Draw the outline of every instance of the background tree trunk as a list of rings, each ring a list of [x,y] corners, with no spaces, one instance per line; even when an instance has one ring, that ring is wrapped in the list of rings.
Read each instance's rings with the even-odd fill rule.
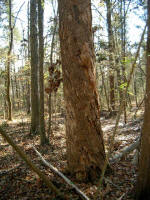
[[[28,59],[28,66],[30,62],[30,2],[28,2],[27,9],[27,14],[28,28],[27,33],[28,41],[27,45]],[[27,114],[30,114],[31,110],[31,97],[30,84],[30,80],[27,80]]]
[[[12,19],[12,4],[11,0],[9,0],[9,14],[8,12],[9,20],[9,48],[7,56],[8,56],[7,60],[7,64],[6,73],[7,73],[6,78],[6,98],[7,102],[8,114],[8,120],[12,120],[12,108],[10,94],[10,69],[11,59],[11,55],[13,43],[13,34]]]
[[[125,66],[126,68],[126,9],[125,11],[126,7],[125,0],[121,0],[120,12],[121,16],[121,46],[122,62],[121,60],[122,64],[122,75],[123,83],[124,85],[127,81],[126,76]],[[127,116],[126,111],[127,113],[126,109],[127,103],[127,94],[126,96],[124,90],[123,93],[123,97],[122,95],[123,99],[122,99],[124,102],[124,122],[126,125],[127,121]]]
[[[54,14],[54,19],[55,17],[53,24],[54,28],[52,32],[52,36],[51,47],[50,52],[51,50],[50,55],[50,66],[54,65],[53,64],[53,58],[55,43],[55,38],[57,29],[58,21],[58,13],[56,17]],[[48,130],[48,134],[49,136],[52,132],[52,92],[50,92],[48,99],[48,107],[49,113],[48,111],[49,115]]]
[[[45,133],[45,129],[44,112],[44,76],[43,71],[44,53],[44,46],[43,29],[43,14],[44,10],[43,8],[42,1],[40,0],[38,0],[38,19],[39,37],[39,89],[40,93],[39,106],[39,116],[40,134],[40,141],[41,145],[45,144],[47,141],[46,135]]]
[[[115,96],[114,79],[114,67],[113,60],[114,42],[113,35],[112,26],[111,15],[112,9],[111,2],[110,0],[106,0],[107,12],[107,25],[108,33],[109,49],[109,63],[110,67],[109,72],[109,77],[110,93],[110,101],[111,111],[114,110],[115,110]]]
[[[37,33],[37,12],[36,10],[37,4],[35,0],[30,0],[30,37],[31,61],[31,133],[35,134],[36,132],[37,134],[39,123],[39,106],[38,85],[38,50]]]
[[[68,165],[70,172],[76,174],[76,178],[80,180],[88,178],[94,178],[98,175],[102,168],[105,160],[105,153],[103,141],[103,136],[101,128],[100,119],[100,112],[99,108],[98,95],[96,85],[96,79],[94,65],[95,58],[94,53],[92,33],[91,0],[78,0],[75,2],[72,0],[59,0],[58,3],[59,3],[60,39],[62,63],[64,87],[64,96],[66,105],[67,117],[66,115],[67,157]]]

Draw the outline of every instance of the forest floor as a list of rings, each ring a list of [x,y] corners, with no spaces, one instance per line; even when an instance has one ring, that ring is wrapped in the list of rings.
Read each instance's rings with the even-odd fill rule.
[[[67,195],[69,200],[77,200],[81,199],[78,194],[59,177],[41,163],[39,158],[36,154],[32,147],[32,143],[43,156],[43,157],[60,171],[65,174],[67,165],[66,160],[66,152],[65,135],[64,118],[59,115],[57,116],[55,125],[53,123],[53,133],[50,137],[50,145],[42,146],[39,145],[39,136],[31,137],[30,133],[30,126],[29,119],[23,113],[21,118],[20,116],[15,116],[14,120],[10,122],[2,122],[3,127],[11,138],[19,145],[39,168],[44,172],[57,188]],[[36,199],[43,200],[49,199],[50,200],[56,200],[55,196],[38,177],[34,172],[30,170],[28,166],[21,160],[17,154],[7,142],[0,136],[0,200],[32,200]],[[111,165],[112,173],[105,176],[102,192],[104,200],[134,200],[133,195],[137,174],[137,167],[132,163],[134,152],[132,152],[119,161],[117,161]],[[131,145],[140,134],[143,112],[141,110],[136,120],[133,120],[132,112],[128,114],[128,121],[126,125],[124,124],[122,118],[120,121],[117,134],[115,140],[115,151],[119,152],[123,147]],[[104,136],[106,148],[108,147],[115,123],[115,118],[106,119],[102,116],[101,122],[104,133]],[[66,176],[74,183],[75,183],[91,200],[96,192],[97,184],[93,185],[92,183],[82,183],[76,182],[75,178],[67,174]],[[8,170],[18,165],[21,164],[17,168],[11,171],[4,173],[4,170]]]

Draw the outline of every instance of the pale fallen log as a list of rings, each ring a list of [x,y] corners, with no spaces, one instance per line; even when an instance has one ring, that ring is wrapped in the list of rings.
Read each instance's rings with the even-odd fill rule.
[[[60,198],[61,199],[67,199],[64,196],[54,185],[47,177],[47,176],[42,173],[31,160],[20,148],[20,147],[15,144],[14,142],[2,128],[0,126],[0,133],[4,138],[15,150],[19,155],[32,170],[40,177],[47,186],[50,189],[56,193]]]
[[[77,186],[73,183],[62,173],[56,168],[44,159],[43,157],[37,150],[34,146],[32,146],[35,151],[40,158],[43,164],[48,167],[55,173],[59,176],[70,186],[74,189],[75,189],[76,192],[80,195],[82,199],[86,200],[90,200]]]
[[[111,163],[112,162],[116,162],[116,161],[121,159],[121,158],[127,154],[128,154],[134,150],[135,149],[137,149],[140,143],[140,139],[138,138],[134,143],[122,149],[121,152],[118,153],[112,156],[112,158],[110,158]]]

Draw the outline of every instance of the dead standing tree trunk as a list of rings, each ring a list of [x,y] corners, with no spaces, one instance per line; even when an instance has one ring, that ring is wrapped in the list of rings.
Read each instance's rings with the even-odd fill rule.
[[[96,85],[96,79],[94,65],[95,58],[92,34],[91,0],[59,0],[58,3],[59,6],[60,38],[62,64],[64,87],[64,96],[66,104],[66,110],[67,114],[66,118],[67,152],[67,157],[68,167],[71,173],[76,175],[76,178],[80,180],[90,178],[94,179],[102,170],[105,159],[105,153],[103,141],[103,135],[99,118],[100,114],[98,96]]]

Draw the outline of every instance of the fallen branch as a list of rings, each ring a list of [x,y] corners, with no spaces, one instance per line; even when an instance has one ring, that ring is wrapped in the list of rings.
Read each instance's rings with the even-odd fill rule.
[[[114,156],[113,155],[111,159],[110,157],[110,161],[112,162],[116,162],[114,161],[119,160],[127,154],[128,154],[135,149],[137,149],[137,147],[138,147],[140,143],[140,139],[138,138],[135,142],[127,147],[123,148],[120,153],[116,154]]]
[[[110,179],[106,178],[104,178],[105,182],[108,183],[109,183],[115,187],[119,190],[120,190],[120,187],[112,182]]]
[[[81,198],[85,200],[89,200],[89,199],[78,187],[74,184],[62,173],[56,168],[53,166],[43,158],[43,157],[37,150],[34,146],[32,146],[36,153],[40,158],[43,164],[44,164],[48,167],[55,173],[62,178],[63,178],[64,181],[70,186],[74,189],[75,189],[75,190],[81,197]]]
[[[0,126],[0,133],[4,138],[16,151],[19,155],[32,170],[40,177],[47,186],[50,189],[56,193],[60,198],[65,199],[65,198],[60,192],[47,177],[37,168],[35,164],[33,164],[30,158],[17,146],[14,142]]]
[[[118,200],[122,200],[122,199],[126,194],[127,193],[123,193],[120,198],[116,199]]]

